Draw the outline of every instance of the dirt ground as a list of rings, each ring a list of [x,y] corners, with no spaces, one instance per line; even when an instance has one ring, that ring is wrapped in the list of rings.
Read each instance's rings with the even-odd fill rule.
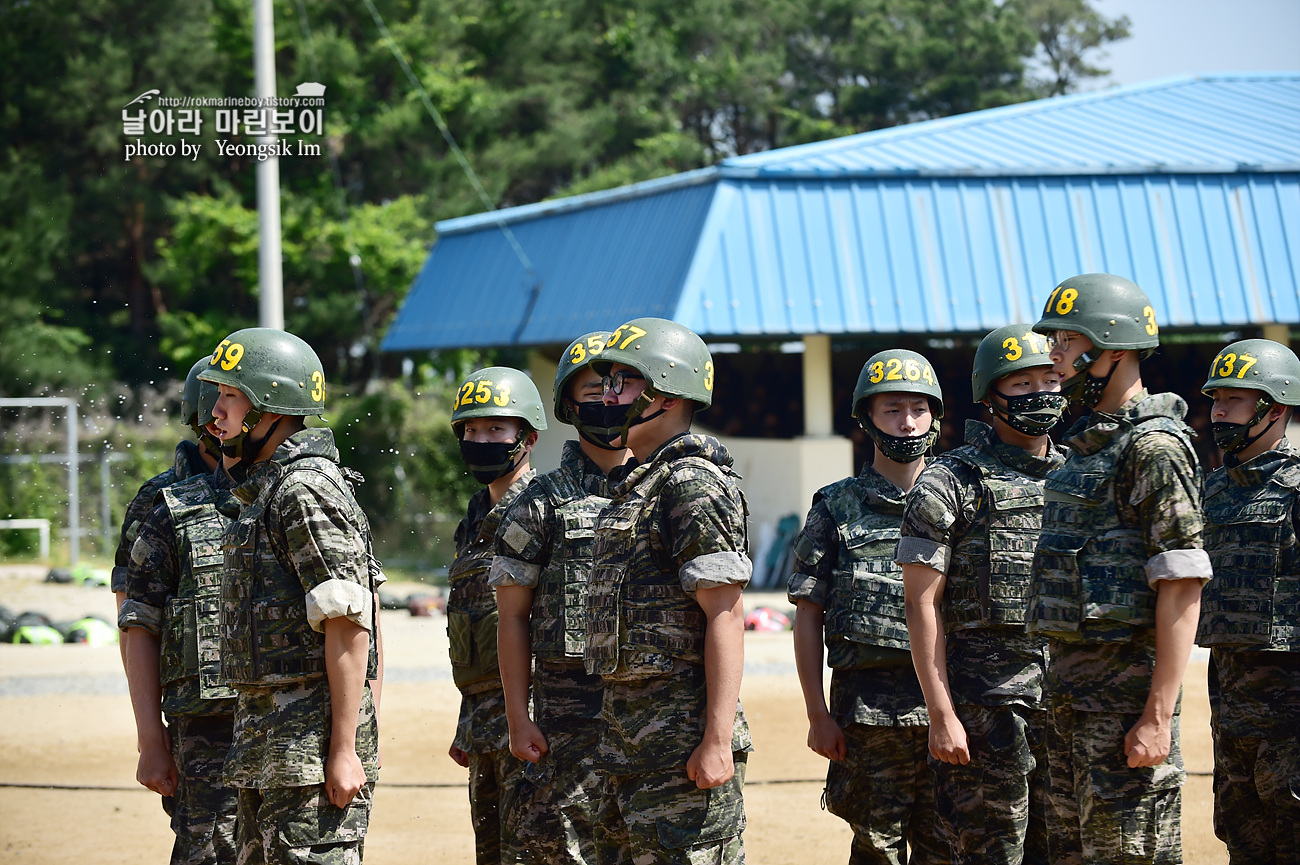
[[[30,863],[164,862],[169,855],[171,835],[157,796],[135,785],[134,727],[117,648],[0,646],[0,850],[0,860]],[[386,610],[382,615],[388,670],[382,705],[382,774],[366,848],[367,863],[383,865],[420,861],[473,862],[473,845],[465,788],[466,774],[445,755],[454,730],[458,697],[449,675],[444,620]],[[805,748],[806,724],[793,662],[791,634],[747,634],[743,699],[757,747],[750,760],[745,794],[749,825],[745,836],[748,860],[756,865],[846,861],[851,837],[845,823],[818,808],[826,762]],[[1211,753],[1204,658],[1194,657],[1184,685],[1183,746],[1189,777],[1184,791],[1183,848],[1188,865],[1226,864],[1227,852],[1212,832]],[[41,584],[44,568],[0,567],[0,602],[16,611],[40,609],[58,620],[91,613],[111,616],[113,605],[109,590]],[[781,596],[765,596],[762,602],[782,604]],[[761,600],[747,597],[749,607]]]

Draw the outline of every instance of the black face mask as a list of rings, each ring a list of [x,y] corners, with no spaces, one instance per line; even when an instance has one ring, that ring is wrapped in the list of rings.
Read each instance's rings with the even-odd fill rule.
[[[460,453],[475,480],[482,484],[486,485],[508,473],[515,466],[516,456],[522,445],[522,440],[511,442],[475,442],[462,439],[460,443]]]
[[[569,406],[569,418],[583,439],[598,447],[608,450],[621,450],[622,446],[616,446],[611,443],[622,436],[627,426],[629,405],[606,405],[602,403],[580,403]]]
[[[994,414],[1005,422],[1013,429],[1023,434],[1035,437],[1045,435],[1062,419],[1069,400],[1065,394],[1053,392],[1041,392],[1012,396],[1008,396],[993,387],[993,392],[1007,403],[1004,409],[990,399],[990,406]]]
[[[625,447],[628,430],[632,427],[652,420],[665,412],[663,408],[647,416],[639,416],[655,396],[648,390],[631,403],[624,405],[610,405],[591,403],[579,404],[575,424],[583,438],[605,449],[618,450],[623,448],[612,445],[613,441],[621,439]]]
[[[1237,454],[1254,444],[1273,427],[1277,419],[1270,423],[1258,435],[1250,436],[1250,429],[1262,421],[1273,407],[1273,403],[1266,399],[1260,399],[1255,415],[1246,424],[1235,424],[1227,422],[1213,422],[1211,426],[1216,445],[1228,454]]]
[[[936,443],[939,433],[939,424],[937,420],[932,422],[929,432],[919,436],[896,436],[884,433],[869,420],[865,420],[863,427],[882,454],[893,461],[901,463],[909,463],[921,458]]]
[[[1100,378],[1092,376],[1090,371],[1097,359],[1085,352],[1072,362],[1076,373],[1061,383],[1061,392],[1069,402],[1078,403],[1091,410],[1099,402],[1119,363],[1114,363],[1107,374]]]

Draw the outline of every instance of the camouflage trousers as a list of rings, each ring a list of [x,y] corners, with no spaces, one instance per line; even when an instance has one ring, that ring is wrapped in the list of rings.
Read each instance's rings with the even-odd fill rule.
[[[597,863],[607,865],[743,865],[745,858],[742,835],[746,824],[743,791],[747,752],[734,752],[735,775],[727,784],[702,791],[687,777],[684,764],[659,772],[605,776],[595,830]]]
[[[1049,710],[1047,754],[1049,775],[1047,822],[1050,863],[1063,865],[1181,865],[1181,791],[1184,775],[1179,739],[1179,715],[1173,717],[1171,753],[1166,761],[1154,767],[1130,769],[1124,751],[1124,736],[1139,719],[1139,714],[1076,711],[1070,706],[1057,706]]]
[[[360,865],[373,799],[373,783],[366,783],[346,808],[339,809],[329,802],[323,784],[314,786],[264,789],[240,788],[238,792],[239,848],[236,865]]]
[[[233,736],[233,716],[229,713],[209,716],[172,716],[167,719],[173,757],[178,769],[178,783],[175,795],[162,798],[163,809],[171,818],[171,827],[176,836],[171,856],[171,865],[203,865],[232,862],[236,854],[236,828],[237,790],[222,782],[222,767]]]
[[[506,818],[511,812],[524,762],[513,756],[508,749],[503,749],[469,754],[469,795],[471,819],[475,835],[476,862],[480,865],[495,865],[514,862],[514,845],[505,826]]]
[[[939,828],[951,851],[953,864],[984,863],[991,865],[1036,865],[1047,860],[1046,817],[1046,711],[1014,704],[990,706],[960,705],[955,708],[967,734],[971,762],[963,766],[930,759],[937,778],[936,807]]]
[[[513,806],[506,813],[504,830],[515,846],[518,862],[540,865],[594,865],[596,858],[594,835],[597,804],[601,793],[601,778],[592,760],[601,739],[601,726],[596,723],[575,721],[569,731],[554,731],[547,734],[548,751],[538,763],[524,763]]]
[[[1214,777],[1214,823],[1216,835],[1227,844],[1231,865],[1300,865],[1300,753],[1294,731],[1280,732],[1276,738],[1239,737],[1223,736],[1216,729],[1214,739],[1215,764]]]
[[[851,825],[854,835],[849,865],[946,865],[950,861],[946,842],[939,836],[935,808],[935,776],[928,764],[928,726],[889,727],[853,724],[844,727],[846,758],[830,762],[822,806]]]

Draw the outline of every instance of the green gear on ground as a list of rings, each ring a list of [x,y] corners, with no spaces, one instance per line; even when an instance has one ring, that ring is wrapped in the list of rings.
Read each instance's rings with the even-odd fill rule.
[[[1086,336],[1093,344],[1095,350],[1124,350],[1156,348],[1159,344],[1159,329],[1154,310],[1146,293],[1132,281],[1122,277],[1104,273],[1091,273],[1071,277],[1061,282],[1049,297],[1041,318],[1033,327],[1034,331],[1047,335],[1057,331],[1073,331]]]
[[[612,333],[608,331],[595,331],[583,335],[572,342],[562,354],[559,360],[554,385],[554,417],[562,423],[571,424],[568,407],[565,402],[565,389],[571,377],[580,370],[592,364],[604,350],[605,344]]]
[[[199,376],[210,364],[211,356],[205,356],[194,363],[188,373],[184,383],[181,402],[181,422],[186,425],[193,426],[200,399],[201,383]]]
[[[875,354],[867,360],[860,373],[852,396],[852,416],[864,425],[870,421],[863,401],[877,393],[914,393],[929,397],[935,421],[944,416],[944,405],[942,392],[932,365],[924,356],[917,352],[904,349],[889,349]]]
[[[301,338],[281,330],[260,327],[243,329],[232,333],[217,346],[199,380],[237,388],[249,398],[255,411],[297,416],[318,415],[324,412],[326,386],[322,366],[316,352]]]
[[[459,386],[452,408],[451,423],[454,430],[463,422],[473,418],[504,417],[520,418],[534,431],[544,431],[547,425],[543,404],[537,387],[525,373],[509,367],[488,367],[473,372]]]
[[[1011,324],[996,329],[985,336],[978,346],[974,359],[971,378],[973,402],[982,402],[988,395],[990,386],[1004,376],[1023,369],[1038,367],[1051,367],[1050,350],[1044,337],[1034,332],[1029,324]]]
[[[84,643],[90,646],[101,646],[116,645],[118,641],[118,629],[96,616],[87,616],[70,624],[64,636],[64,641],[68,643]]]
[[[1261,391],[1274,403],[1290,406],[1300,405],[1300,360],[1289,347],[1268,339],[1246,339],[1231,343],[1222,349],[1211,364],[1207,379],[1201,390],[1206,396],[1212,397],[1211,390],[1219,388],[1251,389]]]
[[[715,371],[711,355],[703,340],[691,330],[676,322],[662,318],[644,317],[631,320],[614,331],[598,359],[592,362],[593,369],[605,376],[614,362],[632,367],[645,377],[648,390],[667,396],[694,400],[701,409],[711,406]]]
[[[41,625],[26,625],[16,628],[12,633],[11,642],[16,644],[21,643],[43,645],[61,645],[64,641],[62,634],[53,626]]]

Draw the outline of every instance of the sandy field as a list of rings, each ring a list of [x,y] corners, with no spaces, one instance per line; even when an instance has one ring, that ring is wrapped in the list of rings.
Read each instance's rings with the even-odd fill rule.
[[[0,646],[0,857],[0,861],[36,863],[166,862],[172,837],[157,796],[135,784],[134,726],[117,648]],[[467,774],[445,755],[454,731],[458,695],[450,679],[444,621],[440,616],[417,618],[400,611],[382,612],[388,671],[383,697],[382,730],[383,769],[366,848],[366,861],[374,865],[421,862],[473,863],[473,845],[465,787]],[[826,763],[805,747],[806,723],[794,667],[790,632],[748,635],[742,696],[757,747],[750,759],[745,796],[749,822],[746,838],[748,861],[757,865],[796,865],[847,860],[851,834],[844,823],[818,807]],[[1183,747],[1189,776],[1184,792],[1184,849],[1187,865],[1221,865],[1228,855],[1212,831],[1211,752],[1204,657],[1197,656],[1189,668],[1184,688]],[[0,602],[18,612],[36,608],[59,620],[90,613],[112,616],[113,604],[109,590],[43,584],[44,568],[0,565]],[[747,607],[765,603],[785,607],[782,595],[747,595]],[[391,587],[397,593],[423,587]]]

